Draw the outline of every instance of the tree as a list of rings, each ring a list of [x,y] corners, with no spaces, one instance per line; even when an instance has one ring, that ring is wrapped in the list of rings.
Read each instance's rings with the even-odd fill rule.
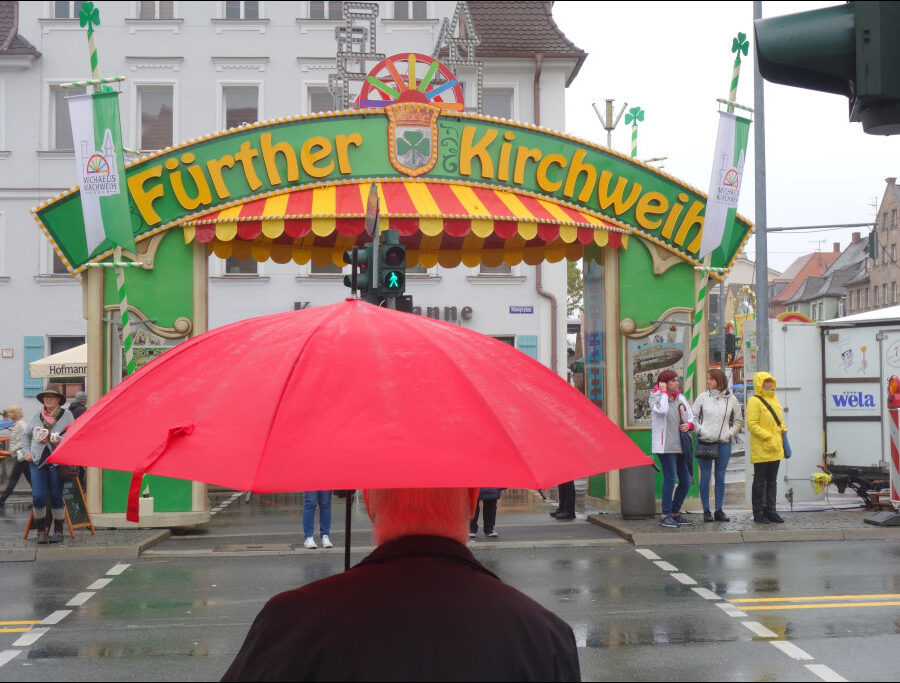
[[[567,264],[567,316],[570,317],[576,315],[582,311],[584,283],[583,275],[578,263],[570,261]]]

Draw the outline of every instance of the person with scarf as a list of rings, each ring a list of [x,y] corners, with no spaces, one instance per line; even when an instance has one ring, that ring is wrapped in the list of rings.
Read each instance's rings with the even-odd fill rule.
[[[6,501],[14,490],[21,476],[25,476],[27,481],[31,484],[30,465],[25,460],[22,448],[22,438],[27,425],[23,417],[23,412],[21,406],[14,404],[7,407],[3,412],[4,418],[12,420],[13,424],[10,428],[9,453],[14,462],[14,466],[10,474],[6,487],[0,495],[0,512],[4,509]]]
[[[661,511],[660,526],[673,529],[683,526],[689,526],[693,523],[681,515],[680,510],[692,483],[691,469],[692,447],[683,442],[689,439],[688,433],[694,430],[694,416],[689,403],[681,392],[677,375],[673,370],[664,370],[659,375],[656,386],[649,397],[651,412],[652,442],[652,452],[658,456],[663,472],[663,481],[661,493]],[[675,485],[676,476],[678,480],[677,489]]]
[[[71,413],[63,407],[66,398],[58,385],[48,385],[47,389],[37,395],[37,399],[42,405],[41,411],[30,419],[22,437],[22,449],[26,461],[30,463],[32,491],[34,526],[37,531],[37,543],[42,544],[63,542],[64,515],[63,485],[58,465],[49,465],[46,460],[61,440],[66,429],[74,420]],[[49,533],[50,522],[46,509],[49,494],[54,529],[51,537]]]

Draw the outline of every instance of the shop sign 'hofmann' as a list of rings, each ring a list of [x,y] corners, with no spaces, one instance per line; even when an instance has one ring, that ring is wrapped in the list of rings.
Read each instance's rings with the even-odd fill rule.
[[[467,114],[439,112],[432,104],[401,103],[378,110],[355,110],[257,123],[203,137],[146,157],[126,168],[126,182],[132,204],[132,230],[136,238],[179,225],[186,217],[196,218],[225,204],[273,193],[358,180],[395,178],[467,182],[552,198],[595,213],[690,260],[695,260],[700,246],[706,195],[646,165],[578,139],[532,126]],[[80,270],[89,257],[84,251],[81,205],[75,190],[37,208],[35,214],[73,270]],[[738,217],[713,255],[713,266],[729,266],[750,230],[750,223]]]

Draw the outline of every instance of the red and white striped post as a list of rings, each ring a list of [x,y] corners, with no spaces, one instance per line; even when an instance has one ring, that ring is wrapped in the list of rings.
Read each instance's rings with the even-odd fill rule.
[[[888,393],[887,402],[890,419],[889,423],[890,433],[890,499],[895,510],[900,510],[900,421],[900,379],[896,375],[890,377],[888,384]]]

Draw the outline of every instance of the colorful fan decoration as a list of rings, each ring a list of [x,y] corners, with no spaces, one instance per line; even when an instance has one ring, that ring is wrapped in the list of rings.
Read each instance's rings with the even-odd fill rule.
[[[464,111],[464,99],[461,85],[449,68],[430,56],[419,53],[400,53],[388,57],[377,64],[367,76],[356,102],[360,108],[383,107],[400,102],[428,103],[449,111]]]

